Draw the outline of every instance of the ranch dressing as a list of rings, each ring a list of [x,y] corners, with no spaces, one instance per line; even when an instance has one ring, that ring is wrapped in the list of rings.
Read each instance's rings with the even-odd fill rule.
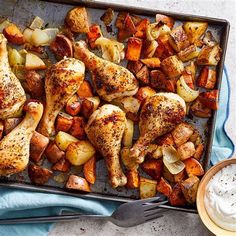
[[[236,232],[236,164],[230,164],[221,170],[213,176],[207,185],[204,200],[205,207],[210,218],[219,226],[224,229]]]

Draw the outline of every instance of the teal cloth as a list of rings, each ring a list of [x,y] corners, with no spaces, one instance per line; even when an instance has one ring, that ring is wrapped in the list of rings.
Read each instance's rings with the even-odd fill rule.
[[[119,203],[108,201],[85,200],[80,198],[59,195],[53,194],[37,193],[3,188],[0,191],[0,218],[28,217],[33,216],[42,216],[59,214],[64,210],[69,209],[73,211],[86,212],[97,214],[110,215],[117,207]],[[212,158],[211,160],[213,164],[217,163],[220,160],[230,157],[234,150],[234,146],[225,131],[224,126],[229,114],[229,105],[228,107],[230,91],[227,72],[225,69],[224,72],[221,90],[220,103],[220,108],[218,112],[217,117],[215,136],[213,146]],[[0,226],[0,235],[3,236],[46,236],[54,224],[46,223],[48,224],[35,224]]]

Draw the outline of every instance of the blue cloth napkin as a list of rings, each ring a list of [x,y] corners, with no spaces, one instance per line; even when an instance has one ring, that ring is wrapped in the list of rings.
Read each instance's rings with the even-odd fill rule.
[[[59,214],[64,210],[69,209],[73,211],[86,212],[97,214],[110,215],[117,207],[119,203],[108,201],[85,200],[80,198],[59,195],[53,194],[37,193],[3,188],[0,191],[0,218],[24,217],[54,215]],[[229,102],[230,90],[227,72],[225,68],[224,72],[221,90],[220,103],[220,108],[218,112],[217,117],[215,136],[213,146],[212,158],[211,160],[213,164],[217,163],[220,160],[230,157],[233,153],[234,149],[234,145],[226,133],[224,126],[229,114]],[[0,235],[3,236],[35,236],[33,235],[42,236],[46,236],[54,224],[46,223],[48,224],[33,224],[2,226],[0,226]]]

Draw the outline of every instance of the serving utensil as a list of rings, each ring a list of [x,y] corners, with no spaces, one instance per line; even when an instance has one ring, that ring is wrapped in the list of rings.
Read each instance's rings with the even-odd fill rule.
[[[217,164],[211,168],[206,172],[199,185],[198,191],[197,194],[197,201],[196,199],[198,213],[205,226],[213,233],[217,236],[223,236],[221,235],[228,236],[235,236],[236,232],[226,230],[220,227],[212,221],[207,212],[204,203],[204,198],[207,184],[215,174],[221,170],[223,168],[231,164],[236,164],[236,155],[235,157],[222,161]]]

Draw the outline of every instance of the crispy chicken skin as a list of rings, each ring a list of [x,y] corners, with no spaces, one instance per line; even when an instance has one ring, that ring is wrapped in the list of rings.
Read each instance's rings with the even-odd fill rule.
[[[46,75],[45,84],[46,100],[46,104],[42,120],[41,120],[38,131],[42,134],[46,136],[51,136],[55,134],[54,126],[55,120],[58,114],[63,107],[66,103],[76,92],[78,90],[84,79],[85,68],[83,63],[77,59],[71,58],[65,58],[52,66],[48,71]]]
[[[169,132],[179,123],[183,120],[186,112],[186,106],[184,101],[181,97],[176,94],[172,93],[158,93],[148,98],[147,98],[141,110],[140,117],[139,127],[140,131],[140,135],[137,141],[134,145],[131,150],[131,157],[135,158],[137,163],[142,163],[144,160],[145,152],[150,143],[154,141],[156,138]]]
[[[79,41],[74,44],[74,52],[75,50],[74,56],[84,62],[87,69],[91,72],[95,87],[100,97],[109,102],[116,98],[120,97],[129,96],[136,94],[138,87],[138,83],[134,75],[130,71],[125,68],[121,66],[105,60],[97,56],[93,53],[88,50],[85,41]]]
[[[125,185],[127,181],[126,177],[123,172],[119,160],[119,155],[121,146],[121,142],[122,138],[125,128],[126,124],[126,120],[125,113],[118,107],[110,104],[106,104],[101,107],[97,110],[91,115],[85,128],[86,133],[88,137],[91,142],[102,155],[104,157],[108,171],[109,178],[111,186],[114,188]]]
[[[23,88],[22,87],[20,82],[11,70],[8,59],[7,43],[7,39],[5,38],[3,34],[0,34],[0,119],[5,119],[14,116],[24,103],[26,99],[26,96]]]
[[[25,110],[26,110],[26,114],[22,122],[8,134],[0,141],[0,176],[4,176],[16,173],[23,171],[26,167],[29,161],[29,157],[30,141],[33,134],[42,116],[43,112],[43,106],[41,103],[32,101],[27,104]]]

